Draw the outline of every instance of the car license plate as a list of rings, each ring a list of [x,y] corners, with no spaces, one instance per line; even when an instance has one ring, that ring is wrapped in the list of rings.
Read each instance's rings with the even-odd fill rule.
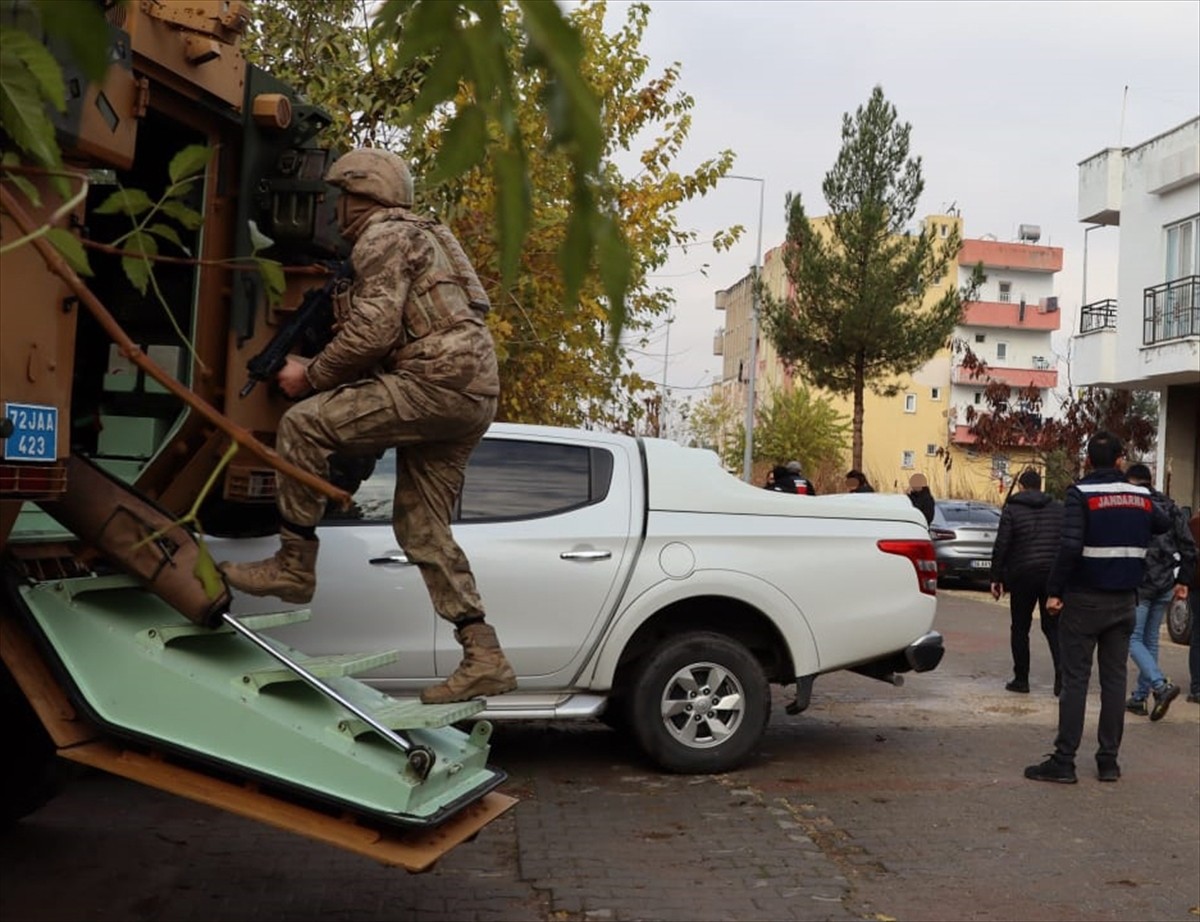
[[[989,568],[991,565],[990,560],[974,560],[970,562],[972,567],[981,569],[984,568]]]
[[[5,402],[3,415],[13,428],[4,441],[4,461],[16,461],[53,462],[57,460],[57,442],[58,408],[53,406],[13,403]]]

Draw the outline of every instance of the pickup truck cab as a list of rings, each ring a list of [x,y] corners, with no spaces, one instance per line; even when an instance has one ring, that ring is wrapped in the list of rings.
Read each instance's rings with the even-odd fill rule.
[[[489,616],[519,677],[518,691],[488,700],[483,716],[493,720],[600,718],[631,733],[656,766],[676,772],[720,772],[739,766],[759,744],[770,710],[769,683],[797,686],[793,714],[806,708],[816,676],[845,668],[899,684],[899,673],[935,669],[943,654],[942,637],[931,629],[936,607],[936,565],[925,521],[905,497],[879,494],[792,496],[752,487],[721,469],[715,453],[665,440],[538,426],[495,423],[473,456],[455,514],[454,532],[472,564]],[[398,648],[400,660],[363,678],[393,695],[408,696],[456,668],[460,654],[449,623],[435,616],[418,570],[396,543],[390,524],[395,459],[388,451],[354,492],[355,505],[344,512],[331,507],[319,531],[318,587],[309,621],[280,631],[281,640],[314,656],[328,650]],[[274,538],[209,539],[216,559],[253,560],[273,552]],[[279,610],[278,601],[238,596],[234,611]]]

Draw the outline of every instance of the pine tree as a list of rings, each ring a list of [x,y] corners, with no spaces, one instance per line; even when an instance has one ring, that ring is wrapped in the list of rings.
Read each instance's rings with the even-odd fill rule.
[[[783,258],[791,290],[783,301],[764,296],[764,327],[783,361],[809,383],[839,395],[853,394],[852,467],[862,467],[864,388],[887,396],[898,392],[897,376],[913,372],[946,346],[962,311],[963,301],[983,278],[978,269],[964,292],[951,286],[930,305],[925,294],[939,286],[956,259],[962,241],[954,225],[943,238],[931,223],[915,233],[909,228],[924,187],[920,157],[909,157],[911,124],[898,122],[896,110],[877,85],[866,105],[843,117],[841,151],[821,185],[830,216],[818,222],[809,221],[799,195],[788,194],[784,203],[789,224]]]

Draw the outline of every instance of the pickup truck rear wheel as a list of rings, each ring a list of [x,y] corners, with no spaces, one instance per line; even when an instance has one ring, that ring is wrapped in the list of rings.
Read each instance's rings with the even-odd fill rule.
[[[693,632],[663,641],[646,660],[632,682],[629,704],[633,735],[649,758],[664,770],[687,774],[717,773],[733,769],[741,763],[761,739],[770,711],[769,685],[759,661],[738,641],[717,633]]]

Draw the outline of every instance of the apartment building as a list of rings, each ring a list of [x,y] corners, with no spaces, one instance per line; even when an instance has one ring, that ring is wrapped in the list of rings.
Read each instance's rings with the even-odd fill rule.
[[[1200,508],[1200,297],[1200,118],[1196,118],[1130,148],[1108,148],[1079,163],[1078,218],[1088,226],[1119,226],[1116,293],[1082,305],[1079,326],[1072,343],[1072,384],[1156,391],[1161,395],[1155,468],[1156,485],[1184,505]]]
[[[970,407],[977,413],[989,411],[984,390],[994,380],[1010,387],[1014,397],[1032,386],[1038,390],[1037,413],[1044,418],[1053,416],[1059,407],[1054,390],[1058,384],[1058,369],[1050,337],[1061,327],[1061,314],[1055,290],[1055,276],[1063,267],[1063,249],[1038,245],[1040,230],[1034,225],[1020,225],[1016,242],[1003,242],[991,237],[964,240],[958,259],[961,279],[967,279],[975,265],[982,264],[986,279],[974,300],[965,304],[962,321],[954,333],[958,344],[950,377],[948,427],[953,469],[959,469],[953,485],[958,494],[992,498],[1003,493],[1030,455],[1017,445],[984,456],[974,450],[975,438],[970,431]],[[987,364],[987,374],[981,377],[964,365],[965,348]]]
[[[940,351],[917,371],[898,380],[899,390],[894,396],[882,396],[868,389],[864,395],[864,471],[878,490],[903,492],[912,473],[925,473],[936,496],[1000,499],[1027,454],[1019,448],[987,455],[975,451],[967,420],[967,406],[986,409],[982,395],[988,379],[971,377],[962,366],[963,354],[949,347]],[[973,265],[983,262],[988,279],[975,301],[965,306],[963,321],[952,338],[971,347],[989,366],[988,375],[1018,389],[1033,384],[1041,391],[1043,415],[1050,415],[1057,406],[1052,392],[1059,379],[1050,339],[1061,323],[1054,292],[1054,276],[1062,267],[1062,248],[1038,246],[1032,228],[1027,227],[1024,241],[1002,242],[989,238],[965,241],[955,268],[926,294],[929,304],[970,274]],[[726,318],[714,337],[714,353],[723,356],[721,388],[735,404],[745,407],[752,297],[752,272],[715,295],[715,306]],[[772,345],[760,327],[756,349],[755,402],[758,407],[774,392],[793,383]],[[780,247],[769,250],[761,268],[766,290],[781,299],[789,290]],[[963,230],[959,215],[932,214],[923,219],[942,237]],[[852,397],[827,394],[827,399],[849,420],[853,414]]]

